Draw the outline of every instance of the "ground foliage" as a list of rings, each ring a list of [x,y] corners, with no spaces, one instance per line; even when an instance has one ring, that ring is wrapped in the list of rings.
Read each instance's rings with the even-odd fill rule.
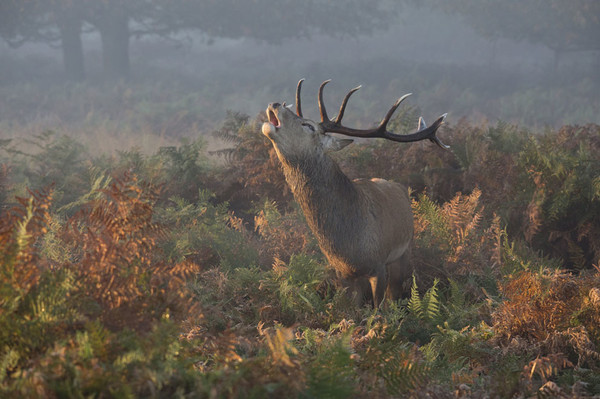
[[[94,154],[76,141],[56,133],[44,133],[27,144],[1,141],[0,198],[0,396],[43,397],[365,397],[586,397],[600,395],[600,126],[589,125],[534,132],[507,124],[473,126],[465,121],[443,129],[439,135],[453,147],[445,152],[430,144],[392,145],[376,142],[360,143],[335,156],[350,176],[378,176],[409,184],[415,218],[414,273],[409,297],[377,310],[355,307],[329,269],[288,190],[271,147],[259,133],[261,120],[232,113],[215,135],[227,140],[231,148],[219,151],[220,159],[208,158],[202,140],[187,141],[146,154],[134,148],[108,156]],[[407,129],[414,124],[414,113],[408,112],[393,123]]]

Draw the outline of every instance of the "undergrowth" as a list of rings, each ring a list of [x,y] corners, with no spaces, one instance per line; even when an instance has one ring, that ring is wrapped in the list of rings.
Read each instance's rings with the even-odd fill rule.
[[[286,186],[273,151],[257,131],[261,121],[232,113],[216,135],[229,141],[231,149],[219,151],[225,161],[210,162],[202,141],[187,141],[146,154],[137,149],[124,149],[109,157],[97,155],[73,139],[46,132],[25,145],[14,141],[0,141],[0,397],[298,397],[302,398],[391,397],[589,397],[600,394],[600,271],[599,267],[600,169],[599,126],[566,126],[557,131],[531,132],[511,125],[475,126],[462,122],[439,133],[453,148],[445,152],[425,143],[394,147],[377,143],[353,146],[338,159],[351,176],[378,176],[409,184],[415,218],[414,271],[407,297],[376,310],[356,306],[328,266]],[[410,112],[397,125],[412,125]]]

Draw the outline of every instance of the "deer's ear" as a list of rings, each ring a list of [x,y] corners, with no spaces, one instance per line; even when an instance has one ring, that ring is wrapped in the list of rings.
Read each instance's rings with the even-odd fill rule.
[[[325,134],[323,141],[323,145],[326,152],[333,152],[338,151],[344,148],[355,141],[351,139],[342,139],[326,135]]]

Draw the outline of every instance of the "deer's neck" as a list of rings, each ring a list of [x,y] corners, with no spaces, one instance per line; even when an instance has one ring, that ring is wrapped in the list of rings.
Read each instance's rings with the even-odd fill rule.
[[[311,229],[316,236],[322,249],[328,256],[332,253],[338,252],[341,248],[350,245],[354,245],[353,240],[355,236],[351,232],[361,228],[360,207],[360,195],[352,181],[343,173],[335,162],[325,153],[319,154],[307,154],[302,156],[281,158],[286,180],[302,210]]]

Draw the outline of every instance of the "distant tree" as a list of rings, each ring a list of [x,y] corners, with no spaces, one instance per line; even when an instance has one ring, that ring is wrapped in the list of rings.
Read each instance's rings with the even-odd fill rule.
[[[437,6],[449,11],[463,16],[466,22],[482,35],[491,39],[506,38],[521,41],[521,40],[544,45],[555,52],[555,68],[562,54],[569,52],[600,50],[600,1],[596,0],[489,0],[455,0],[451,1],[437,0],[430,0]]]
[[[85,11],[83,16],[84,20],[96,28],[101,36],[103,68],[105,75],[109,78],[127,78],[130,74],[130,64],[129,51],[130,37],[135,34],[132,30],[132,24],[137,25],[135,35],[139,36],[150,33],[163,34],[170,33],[169,29],[162,30],[153,24],[154,20],[160,21],[162,17],[160,13],[161,9],[160,2],[151,0],[72,0],[86,2]]]
[[[342,35],[354,35],[370,32],[385,25],[395,8],[384,0],[366,2],[358,0],[304,0],[300,2],[292,0],[258,0],[250,1],[228,0],[3,0],[0,33],[14,47],[29,41],[41,41],[62,45],[66,72],[83,79],[83,53],[81,43],[81,34],[83,23],[98,30],[101,35],[104,73],[110,78],[127,77],[130,73],[129,46],[131,37],[140,37],[144,35],[171,35],[182,30],[194,30],[204,33],[207,38],[232,38],[249,37],[276,43],[288,37],[307,37],[315,34]]]
[[[75,80],[84,80],[84,64],[83,47],[81,39],[83,4],[76,1],[62,0],[1,0],[0,5],[0,34],[11,47],[18,47],[27,42],[45,42],[52,46],[58,46],[62,48],[64,65],[67,76]]]

